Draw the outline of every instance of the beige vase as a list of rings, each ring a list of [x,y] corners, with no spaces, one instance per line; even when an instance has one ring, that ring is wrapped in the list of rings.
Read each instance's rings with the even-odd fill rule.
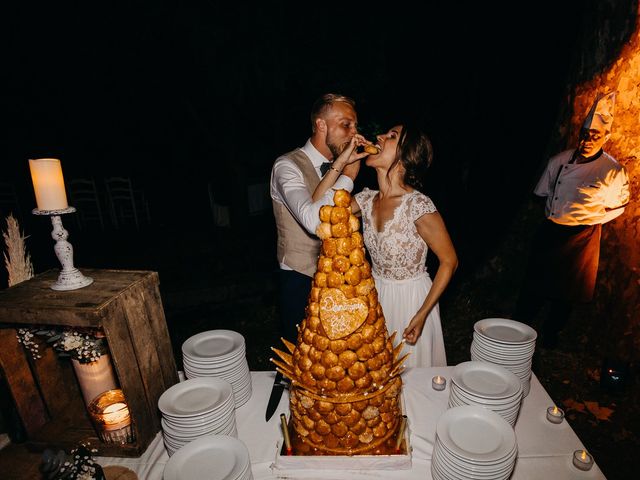
[[[82,363],[75,359],[72,359],[72,364],[82,392],[85,403],[87,405],[100,394],[106,391],[117,388],[117,382],[111,359],[109,354],[103,354],[96,361],[89,363]]]

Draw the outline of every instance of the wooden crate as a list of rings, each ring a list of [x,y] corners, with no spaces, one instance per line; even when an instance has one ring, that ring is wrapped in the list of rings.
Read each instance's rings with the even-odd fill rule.
[[[58,271],[49,271],[0,292],[0,363],[29,439],[27,445],[30,450],[40,451],[46,448],[60,448],[68,451],[81,441],[88,442],[99,450],[98,455],[136,457],[141,455],[160,429],[160,414],[157,407],[158,398],[168,388],[179,381],[161,299],[157,272],[146,271],[98,270],[83,269],[83,274],[94,279],[94,283],[84,288],[71,291],[54,291],[48,287],[57,279]],[[31,360],[17,340],[15,329],[21,326],[40,326],[44,325],[96,327],[104,330],[116,373],[128,404],[135,432],[135,442],[121,446],[102,443],[92,426],[69,359],[59,358],[51,348],[45,348],[41,359]]]

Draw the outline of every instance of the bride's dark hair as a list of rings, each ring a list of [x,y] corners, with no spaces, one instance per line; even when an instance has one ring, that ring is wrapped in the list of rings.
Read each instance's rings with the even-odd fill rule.
[[[398,161],[405,168],[405,172],[403,181],[406,185],[422,191],[424,179],[426,172],[432,161],[433,157],[433,148],[431,142],[426,134],[414,124],[409,122],[405,123],[401,123],[402,129],[398,143],[394,166]]]

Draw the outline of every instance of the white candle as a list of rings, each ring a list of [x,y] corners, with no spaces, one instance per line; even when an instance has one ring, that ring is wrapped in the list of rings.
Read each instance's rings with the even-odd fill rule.
[[[121,402],[107,406],[103,412],[103,416],[105,423],[112,424],[116,424],[121,422],[129,416],[129,412],[126,404]]]
[[[40,210],[60,210],[68,208],[67,200],[63,176],[60,161],[52,158],[29,160],[30,170],[36,198],[37,208]]]
[[[573,456],[573,462],[574,466],[580,470],[587,471],[591,469],[593,465],[593,457],[589,453],[584,450],[575,450]]]
[[[445,389],[446,385],[446,378],[443,377],[439,375],[438,375],[432,378],[432,387],[434,390],[441,391]]]
[[[551,406],[547,408],[547,412],[546,416],[548,421],[555,424],[561,424],[564,418],[564,411],[556,406]]]
[[[109,444],[122,444],[134,442],[135,434],[129,408],[121,389],[114,389],[102,393],[92,401],[88,408],[92,420],[99,436],[102,441]]]

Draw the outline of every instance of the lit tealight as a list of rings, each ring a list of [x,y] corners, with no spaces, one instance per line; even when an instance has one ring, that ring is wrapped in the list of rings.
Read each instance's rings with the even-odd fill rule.
[[[446,385],[446,378],[443,377],[439,375],[432,377],[432,387],[434,390],[441,391],[445,389]]]
[[[573,463],[576,468],[583,471],[587,471],[591,469],[593,465],[593,457],[585,450],[575,450],[573,456]]]
[[[547,408],[547,412],[546,417],[548,421],[555,424],[559,424],[563,422],[564,416],[564,411],[556,406],[551,406]]]

